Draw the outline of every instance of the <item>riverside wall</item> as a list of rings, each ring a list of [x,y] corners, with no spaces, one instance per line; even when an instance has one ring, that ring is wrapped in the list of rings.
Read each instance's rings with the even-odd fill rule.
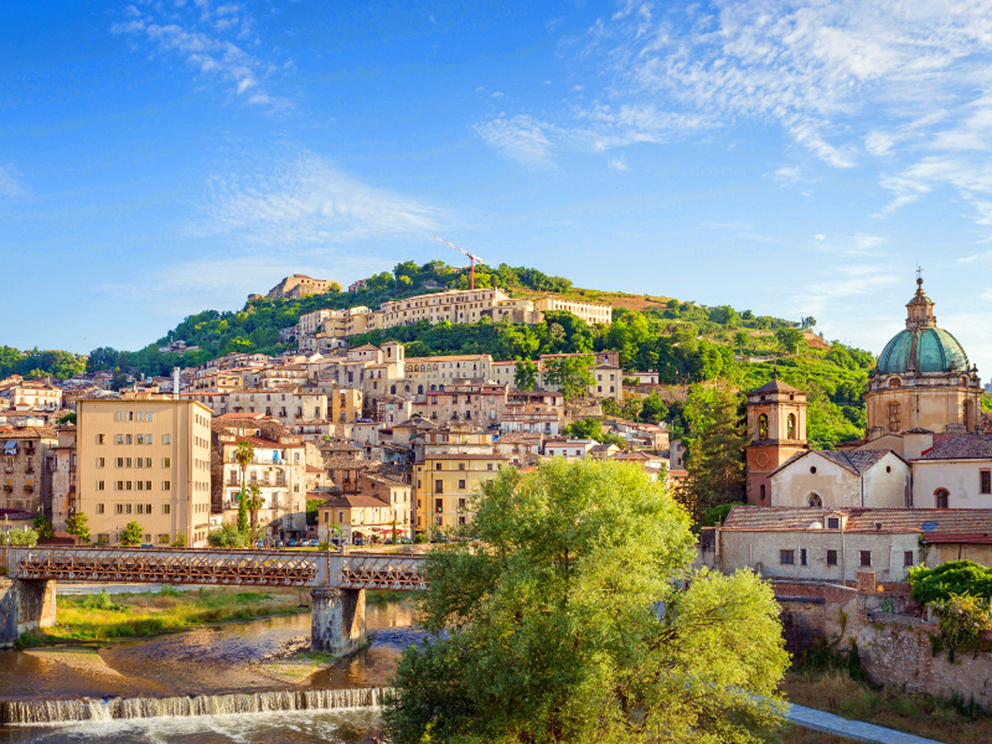
[[[959,696],[966,701],[972,700],[987,708],[992,708],[992,652],[956,653],[952,659],[946,650],[934,653],[931,637],[937,632],[937,624],[916,615],[922,614],[910,599],[904,585],[882,587],[859,576],[859,586],[854,588],[835,585],[794,582],[773,582],[782,612],[783,632],[788,650],[795,655],[824,644],[843,653],[856,646],[862,668],[873,682],[894,687],[908,693],[919,693],[944,697]]]
[[[16,642],[19,636],[25,632],[42,627],[50,627],[55,624],[56,614],[55,581],[25,581],[0,578],[0,647],[10,647]]]

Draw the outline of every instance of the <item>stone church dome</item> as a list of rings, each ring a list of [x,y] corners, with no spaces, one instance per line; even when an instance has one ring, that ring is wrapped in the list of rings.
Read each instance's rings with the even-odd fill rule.
[[[936,319],[933,313],[933,303],[923,292],[921,279],[917,279],[917,293],[907,306],[908,312],[906,327],[887,343],[878,359],[875,374],[942,373],[967,371],[969,364],[967,355],[961,345],[952,334],[936,326]]]

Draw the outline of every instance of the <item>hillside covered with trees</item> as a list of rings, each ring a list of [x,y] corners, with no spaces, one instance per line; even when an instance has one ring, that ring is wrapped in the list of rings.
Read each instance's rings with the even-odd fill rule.
[[[809,435],[811,445],[822,447],[862,435],[864,424],[863,392],[867,374],[875,361],[871,353],[837,344],[827,344],[810,332],[816,321],[811,317],[795,322],[722,306],[711,307],[670,298],[627,295],[574,288],[569,280],[532,269],[503,264],[493,270],[486,266],[476,268],[476,287],[499,286],[513,297],[548,292],[571,298],[614,303],[614,322],[608,326],[591,326],[566,312],[548,313],[541,323],[530,326],[484,320],[474,324],[419,324],[368,333],[351,339],[354,345],[396,340],[407,344],[407,355],[490,353],[497,360],[537,359],[541,354],[617,350],[624,370],[658,371],[660,382],[671,387],[645,398],[633,396],[622,411],[626,416],[669,419],[677,435],[688,430],[683,405],[692,387],[722,381],[734,389],[751,389],[770,379],[773,366],[782,380],[810,392]],[[232,352],[280,353],[288,347],[279,343],[279,330],[296,324],[301,314],[324,308],[342,309],[358,305],[378,308],[382,302],[445,289],[467,287],[467,271],[435,260],[422,265],[409,261],[368,279],[363,288],[353,292],[333,291],[300,299],[253,298],[239,311],[208,310],[189,316],[158,341],[138,351],[121,351],[106,346],[93,350],[88,358],[58,351],[22,352],[5,346],[0,352],[0,376],[16,373],[29,377],[47,375],[62,379],[83,371],[113,370],[138,376],[168,375],[175,366],[192,367]],[[159,347],[179,339],[199,349],[182,353],[162,353]]]

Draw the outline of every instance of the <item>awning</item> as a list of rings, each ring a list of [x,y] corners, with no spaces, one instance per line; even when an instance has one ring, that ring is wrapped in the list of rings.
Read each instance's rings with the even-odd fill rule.
[[[14,440],[7,440],[4,444],[3,450],[4,454],[16,454],[18,441]]]

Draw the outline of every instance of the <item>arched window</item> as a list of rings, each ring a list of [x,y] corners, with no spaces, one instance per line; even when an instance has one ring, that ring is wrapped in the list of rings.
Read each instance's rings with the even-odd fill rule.
[[[763,440],[768,439],[769,431],[768,414],[760,414],[758,418],[758,439]]]
[[[766,485],[761,483],[760,488],[760,498],[763,502],[764,501],[766,497]]]
[[[421,384],[419,384],[417,390],[417,394],[421,396],[424,392],[424,386]]]
[[[949,508],[949,492],[945,489],[938,489],[935,493],[936,508],[945,509]]]
[[[808,496],[807,503],[809,507],[822,508],[823,504],[820,495],[814,492]]]
[[[901,383],[899,379],[897,378],[891,378],[889,381],[888,386],[891,388],[896,388],[900,387]]]
[[[790,413],[787,418],[787,439],[792,440],[796,440],[796,418],[795,414]]]
[[[395,384],[393,384],[392,386],[391,384],[390,390],[391,394],[396,394],[396,389],[397,389]]]

